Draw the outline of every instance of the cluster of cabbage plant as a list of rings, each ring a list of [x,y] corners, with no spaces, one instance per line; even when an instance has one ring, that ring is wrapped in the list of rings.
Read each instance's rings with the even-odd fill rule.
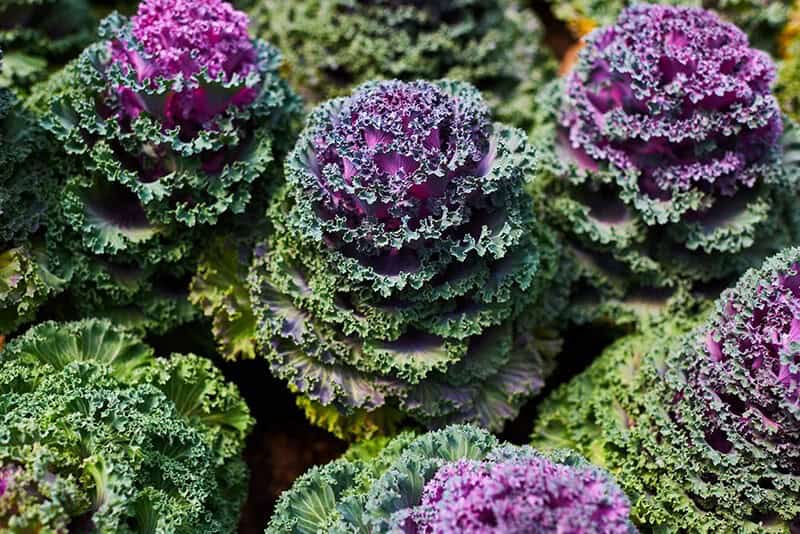
[[[141,340],[106,321],[94,319],[71,323],[42,322],[8,344],[0,353],[0,531],[9,532],[233,532],[246,494],[248,473],[241,456],[245,438],[252,425],[249,410],[233,385],[227,383],[209,360],[192,355],[173,355],[166,359],[155,358],[152,349]]]
[[[519,0],[238,0],[0,0],[0,48],[7,52],[0,74],[0,532],[234,532],[248,487],[242,448],[254,422],[243,398],[211,360],[184,353],[156,359],[154,346],[198,342],[230,360],[253,359],[286,386],[310,422],[356,444],[341,459],[312,469],[279,499],[267,532],[580,532],[800,532],[800,247],[797,110],[800,9],[782,1],[731,0],[652,3],[576,0],[548,5],[582,39],[567,72],[558,80],[537,16]],[[494,437],[556,379],[567,382],[533,410],[535,447],[504,444]],[[586,351],[619,331],[632,330],[593,362]],[[570,380],[580,363],[589,369]]]
[[[630,320],[713,284],[723,286],[770,255],[795,242],[797,209],[796,126],[783,115],[771,91],[776,69],[769,55],[750,47],[745,33],[702,9],[641,4],[623,11],[614,25],[590,33],[568,78],[554,82],[542,92],[540,126],[531,134],[540,141],[543,177],[535,185],[543,213],[565,235],[581,280],[575,292],[575,315],[579,320],[598,319],[613,322]]]

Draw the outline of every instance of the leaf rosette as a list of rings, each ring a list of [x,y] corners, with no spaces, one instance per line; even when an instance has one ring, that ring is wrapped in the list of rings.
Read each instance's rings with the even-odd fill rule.
[[[534,434],[534,444],[541,447],[572,447],[616,474],[621,485],[633,501],[632,518],[645,529],[702,531],[711,528],[749,532],[793,532],[800,524],[798,469],[798,348],[798,273],[800,269],[800,251],[792,247],[746,273],[735,286],[723,292],[713,308],[694,316],[679,316],[622,339],[606,351],[590,368],[543,403]]]
[[[113,314],[116,319],[131,314],[131,322],[145,330],[169,328],[192,317],[191,307],[185,304],[189,275],[196,265],[198,236],[259,204],[266,187],[263,182],[275,175],[276,159],[287,148],[285,138],[301,105],[278,72],[282,57],[275,48],[248,35],[248,16],[220,0],[177,3],[154,0],[141,3],[135,16],[129,18],[114,14],[103,21],[99,31],[100,41],[88,47],[76,60],[38,89],[30,102],[44,114],[43,122],[77,164],[66,171],[69,178],[60,201],[62,228],[59,238],[79,256],[78,283],[74,284],[86,313],[103,313],[109,308],[127,311]],[[179,288],[180,295],[162,292],[165,287]]]
[[[31,320],[40,306],[51,296],[63,289],[64,284],[69,278],[69,270],[64,263],[63,254],[50,255],[46,252],[43,237],[54,208],[59,179],[53,170],[54,160],[43,130],[39,128],[34,117],[23,108],[19,100],[7,89],[0,88],[0,335],[9,334],[24,323]],[[0,57],[0,65],[4,58]]]
[[[74,323],[42,323],[7,345],[0,356],[0,385],[2,413],[0,458],[0,526],[14,531],[41,530],[60,532],[83,530],[125,532],[158,531],[191,532],[232,532],[236,527],[238,512],[246,494],[247,472],[240,455],[252,421],[245,403],[209,361],[192,355],[173,355],[169,360],[155,359],[151,348],[106,321],[91,320]]]
[[[342,458],[324,466],[313,468],[281,496],[266,531],[270,533],[353,532],[518,532],[572,530],[577,532],[626,533],[637,532],[628,519],[629,502],[608,473],[591,465],[575,453],[564,450],[546,456],[527,446],[520,447],[501,443],[489,433],[475,427],[455,425],[422,435],[403,434],[389,441],[382,440],[357,446]]]
[[[476,421],[495,429],[515,414],[524,400],[541,389],[560,344],[548,327],[564,299],[558,271],[562,258],[551,231],[537,223],[523,185],[532,175],[535,160],[522,132],[492,122],[478,92],[466,83],[444,81],[435,83],[387,81],[366,83],[351,96],[323,104],[313,112],[286,165],[287,185],[275,196],[269,211],[274,236],[257,248],[248,279],[257,343],[276,374],[307,400],[357,418],[375,410],[399,410],[432,427],[452,421]]]
[[[703,285],[727,282],[794,241],[796,230],[791,216],[797,199],[796,124],[782,115],[771,90],[776,68],[767,55],[750,47],[744,33],[703,9],[642,4],[624,10],[615,24],[590,34],[568,79],[554,82],[541,92],[540,126],[533,135],[540,140],[542,178],[535,186],[541,208],[566,235],[588,295],[576,297],[600,303],[599,311],[611,300],[624,310],[632,295],[639,292],[666,310]],[[576,313],[591,318],[591,310]]]

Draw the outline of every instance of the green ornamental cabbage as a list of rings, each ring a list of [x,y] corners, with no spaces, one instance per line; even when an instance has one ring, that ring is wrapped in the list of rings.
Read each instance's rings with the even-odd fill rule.
[[[0,354],[0,530],[16,532],[160,532],[167,533],[234,532],[246,493],[248,476],[241,453],[253,419],[235,387],[226,382],[209,360],[192,355],[174,355],[166,359],[155,358],[152,349],[133,336],[103,320],[88,320],[74,323],[42,323],[7,345]]]
[[[61,290],[68,277],[68,271],[57,256],[48,256],[43,239],[43,235],[50,217],[59,181],[52,168],[51,150],[44,132],[9,89],[0,89],[0,335],[7,335],[22,324],[32,319],[40,305],[50,296]]]
[[[94,23],[88,2],[84,0],[3,0],[0,4],[0,48],[6,52],[5,62],[0,70],[0,86],[11,87],[20,90],[27,90],[32,83],[43,80],[52,69],[61,66],[77,54],[82,48],[91,42]]]
[[[373,79],[430,80],[445,78],[468,81],[479,89],[502,121],[522,127],[528,127],[536,90],[555,70],[553,60],[542,42],[543,27],[534,14],[515,0],[459,0],[444,2],[423,2],[415,0],[258,0],[251,12],[256,33],[285,51],[288,73],[292,81],[312,103],[347,94],[356,86]]]

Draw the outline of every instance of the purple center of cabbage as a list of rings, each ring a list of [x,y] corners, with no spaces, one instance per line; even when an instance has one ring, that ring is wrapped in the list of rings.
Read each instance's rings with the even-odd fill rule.
[[[322,197],[320,211],[324,217],[345,216],[356,227],[368,217],[379,220],[387,230],[398,229],[404,221],[412,228],[422,219],[439,211],[446,204],[466,200],[455,198],[454,191],[461,177],[486,175],[495,155],[490,140],[492,130],[488,110],[484,104],[451,96],[432,83],[390,81],[368,85],[342,101],[342,105],[312,132],[313,145],[312,170],[317,177]]]
[[[567,532],[576,534],[629,532],[629,504],[623,493],[598,470],[557,464],[541,457],[528,457],[497,463],[463,460],[443,466],[424,487],[421,504],[412,510],[403,527],[407,533],[492,533]]]
[[[242,78],[256,71],[257,51],[248,33],[248,16],[221,0],[145,0],[139,6],[137,14],[130,21],[133,42],[115,41],[111,43],[112,61],[121,66],[124,72],[134,72],[139,82],[162,79],[173,80],[182,78],[187,81],[185,89],[167,94],[163,104],[162,122],[168,127],[178,125],[203,124],[232,105],[247,105],[255,99],[255,90],[239,86],[229,90],[192,82],[193,77],[205,70],[211,79],[229,82],[236,77]],[[124,116],[135,118],[144,110],[154,113],[155,109],[149,109],[144,99],[130,88],[120,87],[118,91]]]
[[[755,296],[745,295],[729,301],[722,315],[717,316],[704,341],[706,358],[698,364],[700,368],[693,373],[693,378],[718,395],[738,420],[737,429],[750,439],[757,437],[794,446],[800,441],[800,273],[800,264],[793,264],[788,270],[774,275],[773,279],[761,284]],[[721,429],[711,428],[706,438],[714,448],[724,453],[732,452],[733,444]],[[755,306],[746,309],[740,298],[754,297]],[[800,471],[800,465],[791,468]]]
[[[593,32],[581,52],[578,66],[569,77],[561,121],[579,162],[592,169],[603,161],[619,169],[638,173],[640,192],[648,197],[669,200],[676,193],[697,190],[716,195],[730,196],[740,189],[753,187],[763,172],[762,165],[777,144],[782,130],[779,107],[769,91],[775,76],[775,66],[767,54],[749,47],[746,35],[734,26],[724,22],[711,12],[700,9],[651,5],[640,5],[623,10],[615,25]]]
[[[735,304],[730,303],[723,319],[717,322],[717,328],[707,334],[706,345],[708,355],[714,363],[733,361],[744,368],[753,379],[764,378],[784,388],[789,400],[796,403],[800,392],[800,310],[800,274],[785,275],[781,274],[770,285],[761,287],[760,306],[753,310],[751,316],[743,319]],[[791,267],[791,271],[800,272],[800,263]],[[725,347],[736,347],[731,355]],[[760,377],[761,372],[767,375]]]

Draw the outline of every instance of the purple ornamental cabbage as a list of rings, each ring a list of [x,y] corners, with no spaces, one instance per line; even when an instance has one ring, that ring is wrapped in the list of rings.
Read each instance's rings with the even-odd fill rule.
[[[497,154],[497,141],[492,139],[492,126],[486,105],[478,99],[456,98],[426,82],[410,83],[389,82],[366,86],[341,104],[326,121],[320,121],[310,134],[309,172],[318,182],[298,184],[309,189],[318,225],[331,245],[347,250],[348,242],[366,255],[360,260],[384,275],[419,269],[430,256],[439,253],[435,239],[460,247],[468,246],[463,235],[449,235],[471,215],[469,211],[489,211],[485,199],[474,196],[483,188],[479,184],[494,164]]]
[[[309,534],[321,532],[354,532],[424,534],[537,534],[558,533],[581,534],[631,534],[636,532],[629,518],[630,503],[609,473],[592,465],[572,451],[562,450],[544,454],[528,446],[518,446],[502,443],[485,430],[470,426],[451,425],[442,429],[417,436],[407,432],[389,440],[361,443],[355,446],[341,459],[313,469],[301,477],[280,498],[267,529],[268,534]]]
[[[747,276],[737,288],[723,294],[717,313],[706,330],[704,348],[688,364],[686,375],[687,388],[708,393],[719,399],[720,408],[715,403],[708,406],[709,423],[705,431],[707,441],[714,449],[724,454],[736,453],[740,445],[748,447],[758,444],[766,450],[779,471],[800,476],[800,259],[780,265],[774,261],[765,268],[761,277]],[[673,401],[678,410],[684,399],[679,397]]]
[[[568,532],[576,534],[607,533],[630,533],[628,500],[618,488],[608,483],[607,475],[592,467],[581,468],[555,463],[543,457],[531,456],[493,463],[464,460],[443,466],[424,486],[421,503],[412,510],[403,531],[411,533],[435,532],[443,534],[500,532],[504,533],[555,532]]]
[[[269,182],[279,173],[277,162],[288,149],[290,123],[300,111],[300,101],[277,72],[282,61],[278,50],[248,34],[248,16],[222,0],[145,0],[139,4],[137,14],[130,18],[114,14],[103,21],[99,31],[100,40],[83,51],[82,55],[38,90],[31,99],[44,113],[44,123],[70,154],[69,163],[75,165],[60,197],[61,235],[52,237],[58,248],[68,247],[78,259],[72,289],[82,315],[123,317],[125,321],[148,330],[161,330],[191,319],[195,310],[185,300],[191,271],[195,270],[200,234],[227,232],[232,218],[249,212],[264,212]]]
[[[515,414],[523,400],[541,389],[559,344],[542,327],[555,316],[558,298],[546,296],[561,257],[550,231],[535,221],[532,203],[523,186],[535,173],[534,155],[522,132],[490,120],[489,109],[477,91],[466,83],[385,81],[363,84],[350,97],[331,100],[314,110],[286,164],[286,186],[275,196],[268,216],[276,231],[256,254],[249,280],[257,340],[274,373],[307,398],[347,416],[384,409],[398,410],[434,427],[448,422],[477,421],[496,429]]]
[[[797,170],[783,163],[785,146],[793,138],[795,125],[783,117],[771,89],[777,73],[770,56],[749,46],[747,35],[712,12],[697,8],[639,4],[624,10],[614,25],[591,32],[579,53],[577,63],[565,81],[556,81],[542,94],[545,121],[535,130],[545,173],[537,193],[544,212],[567,236],[579,271],[591,290],[600,292],[600,298],[577,296],[576,302],[600,300],[600,308],[620,304],[635,311],[650,301],[657,305],[692,284],[730,280],[792,242],[790,217],[797,194]],[[611,322],[624,314],[619,309],[604,311]]]
[[[490,126],[485,110],[467,103],[456,113],[456,102],[444,92],[429,90],[423,85],[387,84],[356,93],[340,110],[338,119],[321,125],[313,140],[315,164],[318,168],[320,184],[329,194],[319,202],[327,214],[345,216],[354,227],[364,225],[370,217],[376,219],[390,231],[398,229],[402,224],[418,229],[421,220],[430,215],[455,181],[466,175],[482,176],[490,166],[494,155],[489,153],[488,131]],[[340,172],[333,176],[323,174],[329,164],[338,167]],[[344,182],[336,181],[340,175]]]
[[[731,24],[724,23],[712,12],[699,9],[641,5],[624,10],[615,24],[592,35],[580,55],[579,64],[568,78],[561,122],[581,163],[591,170],[606,166],[627,177],[621,185],[629,193],[649,224],[674,221],[695,206],[695,212],[713,204],[720,197],[730,197],[744,189],[751,189],[770,172],[777,155],[782,126],[779,108],[770,91],[777,72],[768,54],[749,47],[747,36]],[[669,202],[673,208],[667,213],[647,213],[661,202]]]
[[[748,270],[735,285],[724,291],[711,312],[692,317],[679,313],[616,342],[586,371],[541,404],[533,444],[544,448],[570,445],[581,453],[601,460],[604,467],[615,473],[623,490],[643,497],[634,500],[632,514],[635,522],[645,529],[686,532],[768,532],[794,533],[800,531],[800,248],[792,247],[765,261],[760,268]]]
[[[282,60],[278,50],[248,34],[248,16],[223,0],[147,0],[139,4],[137,14],[130,18],[114,14],[103,21],[99,33],[100,39],[36,94],[34,100],[46,113],[45,122],[70,153],[80,156],[93,178],[118,184],[137,197],[146,221],[134,220],[129,226],[179,223],[191,227],[202,224],[213,224],[225,212],[242,213],[251,199],[251,190],[271,167],[290,120],[299,110],[299,101],[277,73]],[[126,235],[128,242],[138,238]]]
[[[190,82],[202,72],[211,80],[217,80],[229,85],[235,78],[243,80],[249,75],[257,73],[258,52],[248,32],[248,16],[222,0],[186,1],[162,0],[149,0],[140,5],[137,14],[131,18],[130,37],[111,41],[111,60],[118,65],[126,75],[135,76],[136,81],[146,87],[158,88],[160,79],[190,81],[186,87],[177,86],[157,99],[155,103],[131,86],[119,86],[117,90],[123,118],[135,119],[145,110],[159,117],[164,128],[181,127],[181,136],[192,137],[216,117],[230,106],[245,106],[252,103],[257,95],[256,89],[245,85],[224,90]]]

